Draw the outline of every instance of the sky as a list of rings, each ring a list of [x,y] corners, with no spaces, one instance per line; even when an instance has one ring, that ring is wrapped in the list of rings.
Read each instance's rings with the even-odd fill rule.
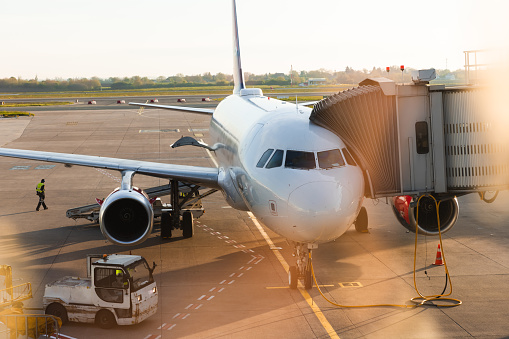
[[[417,1],[389,0],[383,1],[361,0],[352,1],[334,0],[237,0],[241,55],[243,71],[258,74],[282,72],[289,73],[291,65],[296,70],[343,70],[348,66],[359,70],[398,65],[414,68],[459,69],[464,67],[464,51],[501,47],[501,41],[509,41],[509,0],[437,0]],[[206,72],[232,74],[231,0],[107,0],[44,0],[2,1],[0,36],[2,47],[0,55],[0,78],[13,77],[47,79],[139,76],[152,78],[177,74],[194,75]]]

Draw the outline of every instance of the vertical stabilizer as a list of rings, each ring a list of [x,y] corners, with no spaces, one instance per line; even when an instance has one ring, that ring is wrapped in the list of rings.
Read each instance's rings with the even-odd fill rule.
[[[233,36],[233,48],[234,56],[233,54],[234,62],[233,72],[234,84],[234,88],[233,93],[239,95],[241,90],[245,88],[245,86],[241,64],[240,52],[239,39],[237,18],[236,9],[236,1],[232,0],[232,4]]]

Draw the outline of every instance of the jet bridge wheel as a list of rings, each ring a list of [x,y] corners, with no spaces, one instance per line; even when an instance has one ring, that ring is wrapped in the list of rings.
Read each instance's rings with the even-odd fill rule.
[[[194,233],[194,227],[193,216],[191,212],[186,210],[183,214],[182,219],[182,223],[183,237],[185,238],[189,238],[193,237]]]
[[[360,233],[368,233],[368,216],[366,208],[363,206],[360,211],[355,222],[354,221],[356,231]]]
[[[116,325],[116,321],[114,315],[109,311],[104,309],[99,311],[96,315],[95,319],[95,323],[100,327],[104,329],[109,329]]]
[[[62,326],[68,322],[68,316],[67,311],[64,306],[58,303],[53,303],[49,305],[48,305],[45,311],[45,314],[54,316],[60,318],[62,322]]]

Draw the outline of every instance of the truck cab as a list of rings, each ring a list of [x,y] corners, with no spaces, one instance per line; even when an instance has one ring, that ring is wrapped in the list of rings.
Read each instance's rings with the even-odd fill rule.
[[[63,323],[67,321],[94,323],[103,328],[110,328],[116,325],[129,325],[139,323],[157,312],[158,298],[157,287],[152,275],[155,265],[151,268],[143,257],[134,255],[124,255],[115,254],[102,256],[92,255],[87,256],[87,278],[73,277],[65,277],[46,285],[43,303],[46,314],[50,314],[61,318]]]

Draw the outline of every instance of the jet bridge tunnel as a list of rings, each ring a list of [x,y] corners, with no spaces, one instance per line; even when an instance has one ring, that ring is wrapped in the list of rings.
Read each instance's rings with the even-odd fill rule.
[[[319,102],[314,107],[309,120],[334,132],[345,142],[363,170],[366,181],[366,196],[372,198],[432,193],[436,195],[451,196],[477,192],[502,190],[509,188],[509,145],[496,137],[495,130],[504,123],[501,117],[486,111],[488,107],[482,104],[487,89],[468,87],[446,87],[442,85],[428,85],[429,75],[434,76],[434,70],[420,71],[414,78],[414,84],[398,84],[386,78],[366,79],[355,88],[338,93]]]

